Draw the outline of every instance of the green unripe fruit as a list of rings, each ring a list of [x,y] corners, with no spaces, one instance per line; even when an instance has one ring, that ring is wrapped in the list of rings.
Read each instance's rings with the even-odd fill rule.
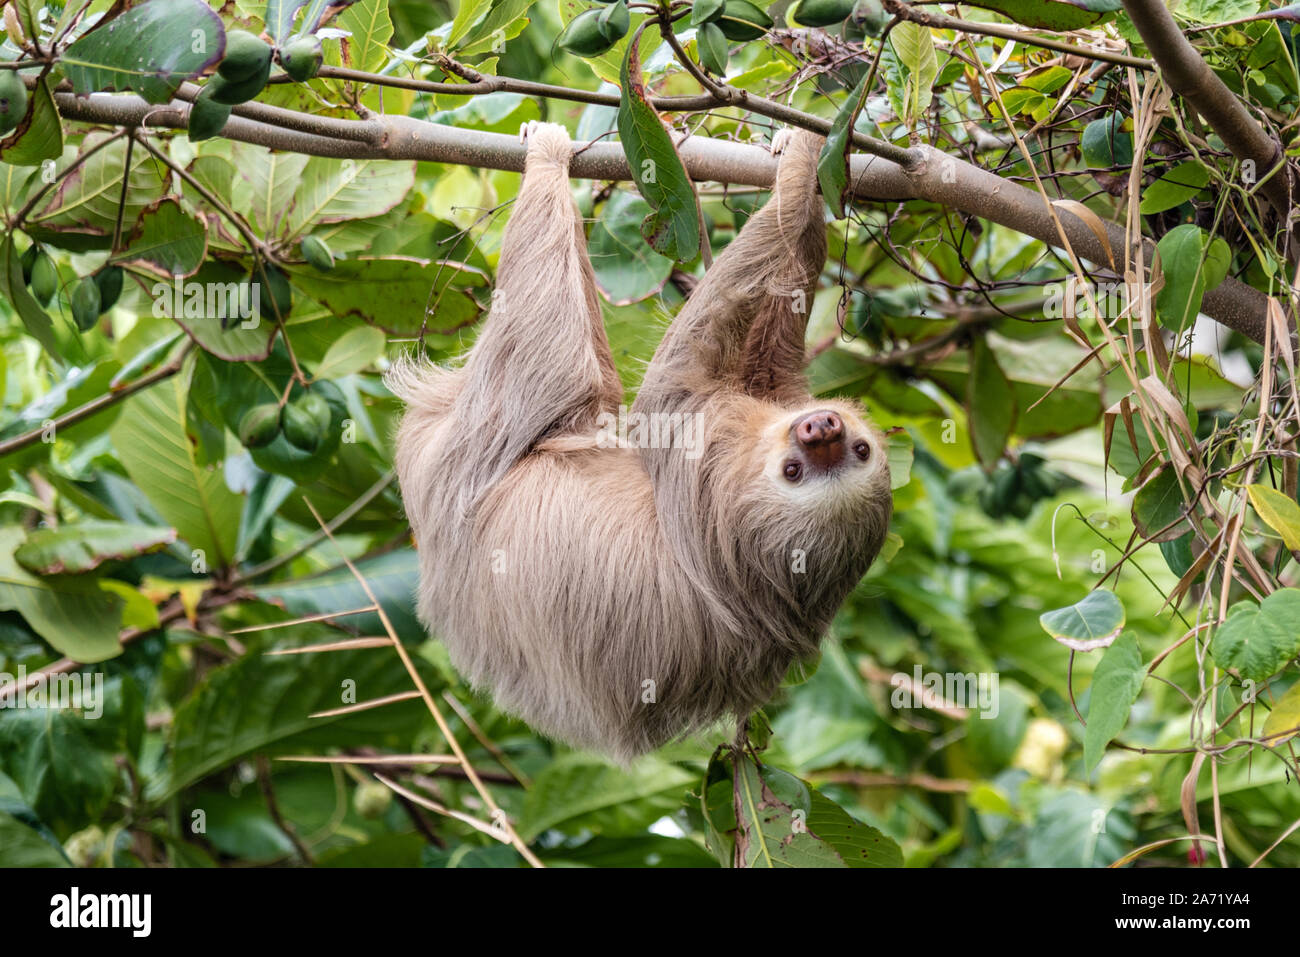
[[[24,285],[30,285],[33,266],[40,252],[39,246],[34,243],[21,255],[20,261]]]
[[[255,269],[253,276],[254,281],[260,281],[259,300],[262,304],[261,313],[273,319],[285,319],[291,313],[293,303],[292,289],[285,274],[276,267],[266,266],[263,273]]]
[[[392,800],[392,792],[388,787],[378,781],[367,781],[357,785],[354,792],[353,803],[355,809],[360,817],[370,820],[378,819],[385,813]]]
[[[226,82],[214,77],[204,88],[191,105],[188,121],[188,137],[193,143],[216,136],[225,126],[231,112],[231,106],[216,102],[214,97],[219,85],[224,86]]]
[[[328,429],[332,420],[332,413],[328,402],[317,393],[308,392],[296,400],[295,404],[298,409],[310,417],[320,431]]]
[[[723,34],[730,40],[744,42],[760,39],[773,24],[773,20],[765,12],[746,0],[727,0],[722,15],[717,23]]]
[[[615,41],[607,39],[601,29],[600,18],[603,11],[592,9],[584,12],[572,20],[560,35],[557,42],[562,49],[577,56],[586,57],[599,55],[610,49]]]
[[[600,13],[597,19],[597,24],[602,36],[612,44],[623,38],[627,33],[630,27],[630,15],[625,0],[619,0]]]
[[[857,4],[857,0],[800,0],[791,13],[791,18],[794,22],[803,26],[822,27],[839,23],[848,18]]]
[[[31,271],[30,289],[33,295],[41,305],[47,305],[58,291],[59,281],[56,267],[50,256],[41,250],[34,260]]]
[[[281,409],[276,403],[266,403],[254,407],[245,412],[240,420],[238,431],[241,444],[250,449],[265,447],[275,440],[281,429]]]
[[[314,453],[319,447],[324,437],[324,433],[313,416],[294,402],[284,408],[282,419],[282,426],[286,439],[295,447],[305,452]]]
[[[86,277],[81,279],[74,285],[70,298],[73,318],[79,330],[86,332],[94,326],[101,312],[101,300],[99,288],[93,277]]]
[[[235,29],[227,32],[225,54],[218,67],[218,75],[229,81],[243,81],[269,70],[273,53],[272,48],[258,37],[244,30]]]
[[[298,82],[304,82],[316,76],[323,63],[323,47],[320,39],[312,35],[292,40],[279,50],[280,63],[287,75]]]
[[[303,258],[314,268],[322,272],[327,272],[333,269],[335,264],[332,252],[326,243],[321,239],[315,236],[307,236],[302,239],[300,247]]]
[[[269,60],[262,70],[245,79],[231,81],[219,75],[212,77],[207,84],[207,89],[211,89],[210,96],[215,103],[230,106],[238,105],[254,98],[265,86],[269,78],[270,66]]]
[[[26,115],[28,104],[28,93],[22,80],[14,70],[0,70],[0,134],[6,134],[16,128]]]
[[[98,288],[100,300],[100,314],[106,312],[114,306],[120,297],[124,282],[124,272],[122,268],[114,265],[107,265],[95,274],[93,278]]]
[[[696,38],[699,62],[705,69],[717,76],[725,75],[729,52],[726,39],[720,28],[715,23],[704,23],[697,28]]]

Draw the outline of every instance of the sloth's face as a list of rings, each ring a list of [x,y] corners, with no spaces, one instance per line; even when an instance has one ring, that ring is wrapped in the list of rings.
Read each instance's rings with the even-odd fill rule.
[[[764,477],[780,498],[798,506],[856,506],[866,497],[874,498],[890,486],[884,438],[850,403],[820,402],[791,413],[786,413],[769,423],[760,436],[759,443]]]

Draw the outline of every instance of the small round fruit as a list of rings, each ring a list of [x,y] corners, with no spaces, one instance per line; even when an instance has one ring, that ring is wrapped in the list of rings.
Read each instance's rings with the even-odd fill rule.
[[[226,86],[225,82],[215,78],[204,87],[191,106],[188,121],[188,137],[193,143],[217,136],[225,126],[231,113],[231,106],[216,102],[214,96],[220,86]]]
[[[332,252],[324,240],[318,237],[309,235],[302,239],[300,246],[303,259],[320,272],[328,272],[334,268],[335,262]]]
[[[25,116],[28,108],[28,95],[25,85],[15,70],[0,70],[0,134],[6,134],[16,128]]]
[[[282,425],[285,437],[294,447],[309,453],[314,453],[321,445],[324,435],[315,418],[296,403],[291,403],[283,410]]]
[[[853,11],[859,0],[800,0],[791,13],[791,19],[796,23],[803,26],[822,27],[833,25],[845,21]]]
[[[265,86],[269,78],[270,68],[269,60],[264,69],[247,78],[233,81],[219,75],[213,77],[208,81],[207,88],[211,90],[210,96],[215,103],[227,106],[234,106],[249,101],[258,95]]]
[[[377,781],[366,781],[357,785],[354,791],[353,800],[354,807],[358,815],[364,819],[374,820],[383,816],[392,801],[392,792],[387,786]]]
[[[244,30],[234,29],[227,32],[225,54],[218,67],[218,74],[228,81],[242,81],[259,74],[270,67],[273,52],[272,48],[258,37]]]
[[[100,314],[106,312],[116,304],[122,292],[124,281],[124,272],[122,268],[114,265],[107,265],[94,274],[94,280],[98,288],[100,299]]]
[[[59,281],[56,267],[51,257],[42,250],[37,255],[33,263],[31,271],[30,289],[33,295],[41,305],[47,305],[58,291]]]
[[[74,286],[70,298],[73,318],[78,328],[84,332],[93,327],[101,313],[101,298],[99,288],[93,276],[80,279]]]
[[[323,63],[323,47],[320,39],[315,36],[304,36],[290,41],[279,50],[280,63],[287,75],[298,82],[305,82],[316,76]]]
[[[33,266],[40,252],[40,247],[34,243],[21,255],[20,262],[24,284],[30,285]]]
[[[255,406],[244,413],[240,420],[238,431],[241,444],[250,449],[265,447],[275,440],[281,430],[281,409],[276,403],[266,403]]]
[[[321,431],[327,430],[332,420],[332,414],[329,404],[322,396],[315,392],[308,392],[296,400],[295,404],[301,410],[311,417]]]
[[[722,15],[716,23],[727,38],[734,41],[745,42],[760,39],[773,24],[773,20],[762,10],[747,0],[727,0]]]
[[[560,35],[556,43],[567,52],[582,57],[596,56],[609,50],[615,42],[606,38],[602,30],[599,22],[602,11],[591,9],[584,12],[572,20]]]

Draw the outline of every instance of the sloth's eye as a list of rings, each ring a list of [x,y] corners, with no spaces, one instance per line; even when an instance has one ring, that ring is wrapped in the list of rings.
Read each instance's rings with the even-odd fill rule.
[[[869,458],[870,452],[869,444],[865,441],[860,440],[854,444],[853,449],[855,453],[861,460],[865,461]]]
[[[801,464],[795,461],[790,461],[785,464],[784,469],[784,476],[792,482],[796,482],[800,479],[802,472],[802,468]]]

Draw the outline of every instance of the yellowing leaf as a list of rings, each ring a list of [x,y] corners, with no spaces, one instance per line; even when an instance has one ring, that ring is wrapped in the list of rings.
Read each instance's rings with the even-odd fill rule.
[[[1250,486],[1247,491],[1252,505],[1263,521],[1281,536],[1287,548],[1291,550],[1300,549],[1300,504],[1286,495],[1266,485],[1255,484]]]

